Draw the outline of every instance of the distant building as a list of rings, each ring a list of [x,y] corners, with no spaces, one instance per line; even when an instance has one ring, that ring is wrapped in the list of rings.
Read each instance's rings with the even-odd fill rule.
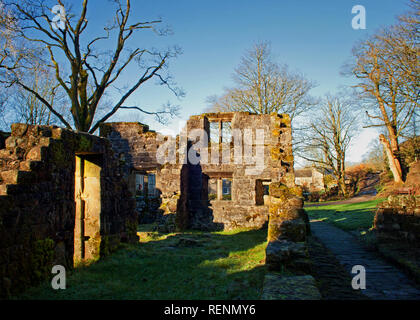
[[[295,170],[295,184],[309,188],[310,191],[319,191],[324,189],[324,174],[317,169],[313,167],[311,168],[307,168]]]

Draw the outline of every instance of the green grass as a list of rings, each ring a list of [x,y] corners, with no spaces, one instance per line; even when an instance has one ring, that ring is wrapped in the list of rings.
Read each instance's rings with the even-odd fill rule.
[[[90,266],[77,269],[67,276],[67,288],[63,290],[53,290],[48,282],[36,288],[29,289],[17,299],[181,299],[260,299],[265,271],[264,266],[267,230],[237,230],[230,232],[220,232],[206,233],[198,232],[174,233],[165,235],[154,232],[141,232],[140,244],[124,245],[115,253]]]
[[[346,231],[361,230],[366,230],[372,227],[377,204],[383,201],[383,199],[377,199],[369,201],[351,204],[331,205],[312,207],[307,207],[305,208],[311,220],[318,220],[330,223]]]

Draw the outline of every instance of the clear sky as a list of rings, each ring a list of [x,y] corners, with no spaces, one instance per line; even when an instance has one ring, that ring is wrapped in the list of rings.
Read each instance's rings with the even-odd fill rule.
[[[202,113],[207,106],[205,101],[208,96],[222,93],[223,89],[232,85],[231,77],[233,70],[238,64],[243,53],[257,41],[270,41],[276,61],[288,64],[292,70],[298,70],[319,84],[311,93],[316,96],[322,96],[326,93],[336,91],[339,85],[351,84],[351,80],[340,76],[339,71],[345,61],[351,58],[351,49],[357,40],[362,39],[382,26],[396,23],[396,16],[407,11],[407,0],[267,0],[260,1],[250,0],[214,0],[210,1],[196,0],[169,0],[145,1],[133,0],[133,21],[162,17],[164,23],[170,25],[174,32],[172,36],[157,39],[149,33],[140,33],[130,46],[152,43],[157,46],[178,45],[184,50],[182,55],[170,62],[169,69],[175,80],[186,92],[185,98],[179,100],[161,86],[147,85],[132,96],[126,105],[138,105],[145,108],[156,109],[168,101],[181,105],[181,119],[174,120],[168,128],[178,131],[179,121],[188,119],[190,115]],[[378,135],[373,129],[361,131],[356,143],[349,152],[349,161],[360,161],[370,141]],[[100,26],[105,16],[111,18],[110,6],[103,0],[92,1],[88,17],[92,20],[90,24]],[[108,121],[137,120],[150,124],[151,128],[160,131],[165,128],[146,117],[141,117],[132,111],[122,110]],[[354,30],[350,24],[354,15],[351,12],[353,5],[363,5],[366,9],[366,30]],[[123,80],[128,82],[137,75],[130,70],[124,76]]]

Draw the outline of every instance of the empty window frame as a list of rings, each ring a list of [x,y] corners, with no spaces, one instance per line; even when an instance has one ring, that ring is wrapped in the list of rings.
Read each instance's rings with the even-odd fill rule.
[[[230,144],[232,140],[232,131],[231,122],[222,122],[221,135],[222,139],[222,143]]]
[[[222,179],[222,199],[225,200],[231,200],[232,198],[231,192],[232,180],[230,179]]]
[[[256,181],[255,190],[255,194],[256,196],[255,201],[256,205],[269,205],[270,198],[269,193],[269,186],[271,181],[269,180],[261,180],[257,179]]]
[[[209,201],[214,200],[230,200],[232,199],[232,195],[231,191],[232,187],[232,179],[226,178],[212,178],[208,179],[208,199]]]
[[[210,144],[218,144],[220,139],[220,133],[219,122],[210,122],[209,127],[210,132],[209,133],[209,139]]]
[[[230,121],[212,121],[209,125],[209,140],[210,144],[216,144],[223,143],[230,144],[232,140],[232,126]]]
[[[218,179],[214,178],[210,178],[209,180],[208,178],[208,200],[215,200],[218,198],[217,195],[217,191]]]
[[[156,195],[156,177],[154,173],[149,173],[148,176],[148,196],[152,198],[154,198]]]
[[[150,173],[146,174],[142,173],[135,173],[135,178],[136,196],[146,196],[150,198],[156,197],[157,194],[156,189],[156,177],[155,173]]]
[[[144,194],[145,187],[145,183],[144,174],[135,173],[135,184],[136,196],[143,196]]]

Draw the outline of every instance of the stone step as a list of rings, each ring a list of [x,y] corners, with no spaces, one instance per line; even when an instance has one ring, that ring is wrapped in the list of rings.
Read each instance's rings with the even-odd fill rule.
[[[39,145],[34,147],[27,153],[26,158],[26,160],[38,161],[42,161],[44,160],[47,153],[48,147]]]
[[[10,157],[13,153],[13,151],[8,149],[1,149],[0,152],[0,158],[4,158],[6,159],[10,158]]]
[[[1,178],[3,184],[12,184],[25,183],[29,183],[33,181],[35,177],[35,176],[34,172],[30,171],[24,171],[18,170],[14,169],[16,170],[9,170],[1,172],[0,173]]]
[[[42,161],[38,161],[26,160],[21,162],[19,168],[22,171],[30,171],[38,168],[42,165]]]
[[[6,196],[7,194],[8,185],[6,184],[0,184],[0,196]]]

